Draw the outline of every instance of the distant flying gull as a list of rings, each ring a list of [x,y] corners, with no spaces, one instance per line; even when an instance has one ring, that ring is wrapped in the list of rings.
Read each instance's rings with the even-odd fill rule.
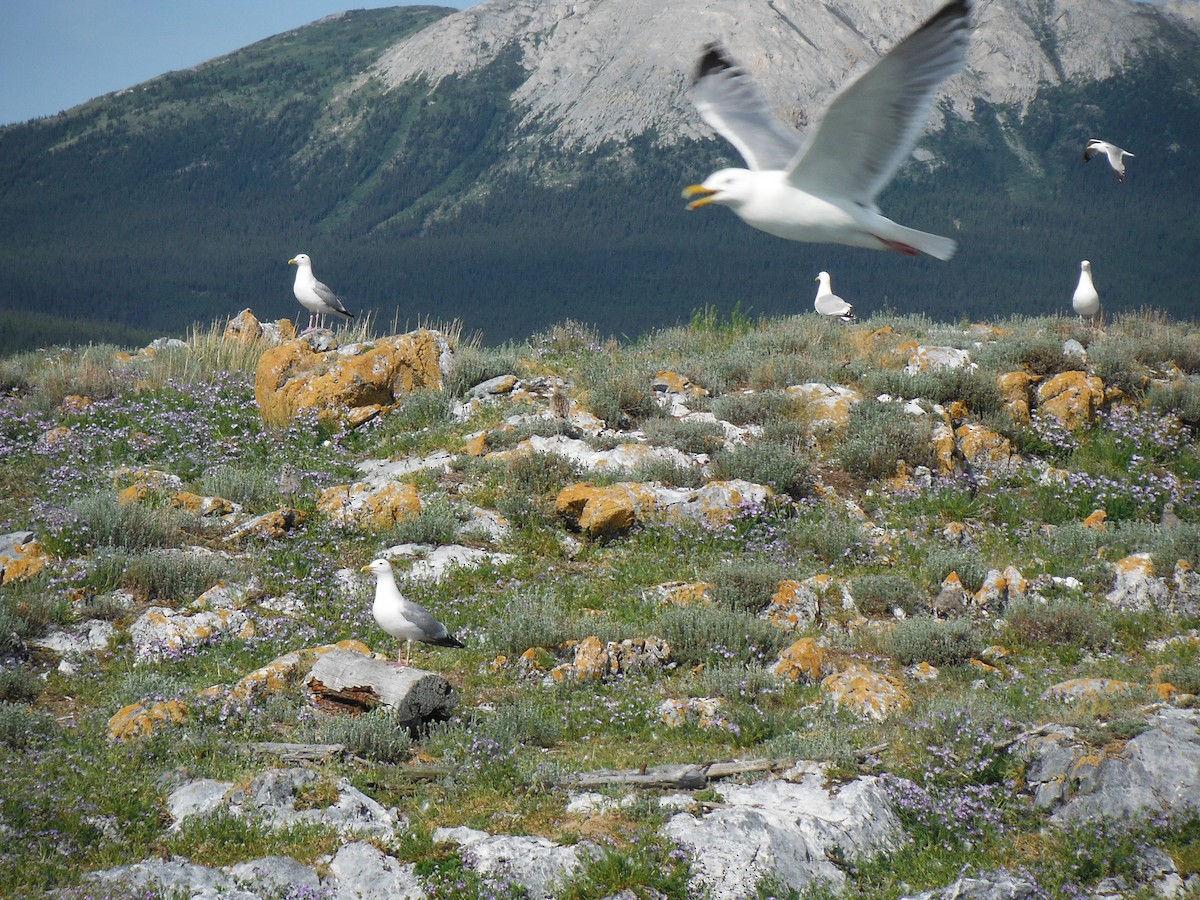
[[[717,43],[706,45],[694,79],[693,100],[702,118],[738,150],[749,168],[725,168],[683,191],[685,197],[695,197],[688,210],[712,203],[727,205],[750,226],[789,240],[834,243],[877,249],[889,249],[915,256],[921,251],[946,261],[956,252],[954,240],[904,227],[882,216],[874,201],[912,151],[930,111],[938,84],[964,67],[969,39],[970,0],[953,0],[872,67],[837,93],[819,124],[803,140],[771,114],[767,104],[744,70],[736,66]]]
[[[855,319],[852,305],[832,292],[829,273],[823,271],[818,274],[816,280],[820,283],[814,303],[815,310],[823,316],[840,318],[843,322],[849,322]]]
[[[1100,302],[1098,293],[1093,283],[1091,273],[1091,264],[1087,259],[1080,262],[1080,278],[1072,299],[1072,305],[1075,312],[1083,318],[1093,322],[1100,312]]]
[[[1115,171],[1119,182],[1124,182],[1126,169],[1122,158],[1126,157],[1135,158],[1134,154],[1128,152],[1111,143],[1102,140],[1092,139],[1088,143],[1084,150],[1084,161],[1088,162],[1095,156],[1102,153],[1106,155],[1111,168]]]
[[[289,260],[289,265],[297,265],[297,271],[293,289],[294,295],[301,305],[310,312],[309,324],[305,331],[312,331],[316,327],[324,328],[324,318],[327,313],[343,317],[348,320],[354,318],[354,314],[348,311],[334,292],[327,286],[314,277],[310,258],[303,252]],[[319,316],[319,325],[315,324]]]
[[[385,559],[380,558],[363,567],[361,571],[374,573],[376,580],[376,591],[372,611],[377,624],[389,635],[405,641],[406,652],[402,662],[399,650],[396,665],[407,666],[411,656],[411,644],[414,640],[437,646],[462,648],[464,645],[451,635],[446,627],[422,606],[404,597],[398,589],[390,563]]]

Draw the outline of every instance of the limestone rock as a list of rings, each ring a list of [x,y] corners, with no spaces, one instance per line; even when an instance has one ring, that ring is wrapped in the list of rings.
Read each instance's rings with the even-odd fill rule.
[[[323,491],[317,499],[317,509],[328,517],[336,524],[344,526],[351,525],[368,530],[388,530],[400,522],[420,514],[422,506],[417,487],[413,484],[390,481],[373,488],[360,481],[350,485],[333,486]]]
[[[785,580],[779,584],[771,599],[769,606],[763,614],[766,619],[785,631],[792,631],[807,627],[820,617],[820,604],[817,594],[809,585],[793,580]]]
[[[280,540],[307,518],[307,512],[290,507],[284,507],[256,517],[241,525],[229,534],[228,538],[232,543],[251,537],[273,540]]]
[[[832,672],[832,664],[824,648],[814,637],[804,637],[783,650],[771,670],[773,674],[794,681],[804,680],[809,683],[817,683]]]
[[[1156,576],[1152,559],[1150,553],[1138,553],[1124,558],[1114,564],[1115,576],[1114,588],[1106,595],[1107,600],[1119,609],[1144,612],[1165,607],[1169,592],[1166,581]]]
[[[1075,430],[1090,424],[1104,402],[1105,388],[1103,381],[1097,376],[1090,376],[1080,371],[1067,371],[1054,376],[1040,385],[1037,392],[1039,413],[1052,417],[1069,430]]]
[[[684,376],[672,370],[665,370],[658,372],[651,382],[651,388],[656,392],[679,395],[686,399],[693,399],[708,396],[710,391],[693,383]]]
[[[187,706],[176,699],[155,704],[147,705],[136,703],[125,706],[110,718],[108,725],[108,735],[111,740],[120,741],[151,736],[164,726],[181,724],[185,720],[187,712]]]
[[[714,588],[714,584],[710,582],[685,582],[677,581],[660,584],[646,590],[642,595],[648,598],[652,597],[663,603],[680,606],[701,605],[712,605],[711,593]]]
[[[430,720],[446,719],[452,714],[456,700],[454,689],[447,680],[438,674],[410,667],[398,668],[354,652],[336,650],[321,655],[304,681],[318,703],[328,709],[354,712],[385,705],[393,710],[399,727],[414,728]]]
[[[18,531],[0,535],[0,584],[6,584],[39,574],[50,560],[32,531]]]
[[[116,633],[116,627],[110,622],[99,620],[90,620],[63,630],[54,631],[44,637],[31,641],[32,646],[56,653],[65,658],[76,658],[106,650]]]
[[[219,517],[228,515],[234,512],[236,508],[234,504],[224,498],[211,496],[203,496],[187,491],[178,491],[170,499],[171,505],[202,517]]]
[[[996,385],[1005,407],[1014,421],[1019,424],[1029,424],[1031,420],[1031,388],[1039,379],[1022,370],[997,375]]]
[[[852,388],[815,382],[786,387],[787,394],[803,401],[809,410],[809,424],[813,431],[820,432],[830,432],[842,430],[848,425],[851,407],[862,400],[861,394]]]
[[[408,543],[387,548],[382,555],[394,563],[406,557],[415,558],[407,572],[397,567],[397,574],[412,580],[427,582],[440,582],[454,569],[471,569],[486,565],[500,566],[514,559],[512,554],[486,551],[481,549],[454,544],[437,546],[426,544],[416,544]]]
[[[267,350],[261,358],[256,372],[255,397],[263,421],[272,426],[283,426],[302,411],[311,410],[324,420],[353,427],[389,408],[405,393],[424,388],[440,387],[444,375],[448,372],[452,354],[447,337],[437,332],[421,330],[339,349],[317,349],[312,341],[301,338]]]
[[[905,710],[911,706],[911,700],[902,683],[895,677],[874,672],[859,665],[853,665],[843,670],[827,676],[821,683],[821,692],[836,709],[844,708],[860,716],[877,721],[882,721],[895,713]]]
[[[1018,459],[1008,438],[981,425],[973,424],[965,424],[958,427],[955,433],[959,451],[963,457],[972,467],[986,471],[1003,471],[1012,467]]]
[[[330,864],[326,888],[333,890],[332,900],[425,900],[427,895],[420,883],[412,863],[403,863],[367,842],[353,842],[341,845]]]
[[[556,512],[590,538],[611,537],[628,530],[639,520],[644,521],[657,505],[657,496],[651,488],[637,483],[622,483],[605,487],[597,487],[583,482],[563,488],[556,500]]]
[[[657,711],[660,720],[669,728],[678,728],[688,724],[695,724],[702,728],[725,727],[729,724],[720,714],[724,706],[724,699],[718,698],[699,697],[682,699],[667,699],[660,704]]]
[[[915,895],[906,896],[900,900],[1034,900],[1045,896],[1045,892],[1034,882],[1001,871],[978,877],[962,877],[944,888],[928,891]]]
[[[902,828],[880,784],[871,776],[840,785],[827,783],[822,773],[809,773],[796,782],[773,779],[749,785],[721,785],[722,806],[699,818],[687,812],[674,815],[663,828],[664,835],[690,851],[693,857],[693,889],[715,900],[732,900],[757,896],[756,885],[768,876],[797,891],[824,883],[836,891],[845,886],[845,873],[830,861],[830,853],[848,859],[881,853],[898,847],[902,839]]]
[[[971,360],[970,355],[967,351],[947,346],[930,346],[918,345],[913,349],[905,370],[908,374],[913,375],[925,372],[935,372],[956,369],[973,369],[978,367]]]
[[[670,648],[666,641],[652,637],[603,642],[594,636],[590,636],[573,645],[574,658],[572,662],[557,667],[549,673],[554,681],[576,680],[581,681],[598,681],[609,677],[646,670],[669,668],[671,664]]]
[[[263,326],[248,307],[242,310],[239,314],[228,321],[223,334],[223,340],[236,343],[251,343],[263,336]]]
[[[254,634],[253,624],[243,611],[232,609],[203,610],[195,612],[178,611],[156,606],[147,609],[129,628],[135,656],[143,659],[163,657],[183,649],[193,647],[216,636],[232,634],[247,638]]]
[[[581,853],[587,851],[589,845],[560,846],[541,836],[490,835],[485,832],[467,827],[435,829],[432,839],[437,843],[453,842],[461,847],[474,870],[487,877],[507,879],[521,885],[532,900],[547,900],[555,896],[555,888],[578,870],[582,864]]]
[[[1092,677],[1083,677],[1063,681],[1051,686],[1044,691],[1042,698],[1067,703],[1083,699],[1096,699],[1106,695],[1128,694],[1134,691],[1136,686],[1129,682],[1115,679]]]

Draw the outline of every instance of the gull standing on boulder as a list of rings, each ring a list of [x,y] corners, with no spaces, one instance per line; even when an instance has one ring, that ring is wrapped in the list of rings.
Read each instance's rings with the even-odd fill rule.
[[[852,305],[832,292],[829,273],[821,271],[816,278],[819,284],[814,303],[815,310],[823,316],[840,318],[844,322],[854,321],[855,317]]]
[[[1080,266],[1080,277],[1072,299],[1072,305],[1075,312],[1083,318],[1094,324],[1100,312],[1100,301],[1098,293],[1092,281],[1090,260],[1082,260]]]
[[[1088,143],[1084,150],[1084,161],[1088,163],[1095,155],[1105,154],[1112,169],[1116,172],[1118,181],[1123,183],[1127,171],[1123,161],[1123,157],[1135,158],[1134,154],[1128,152],[1111,143],[1102,140],[1092,139]]]
[[[706,45],[694,78],[694,103],[704,121],[736,147],[748,168],[724,168],[684,190],[684,197],[694,197],[688,210],[712,203],[727,205],[749,225],[785,239],[891,250],[914,256],[922,252],[946,261],[956,252],[955,240],[898,225],[881,214],[874,200],[911,153],[929,113],[939,84],[964,66],[969,38],[970,0],[953,0],[860,76],[839,90],[821,121],[803,140],[775,117],[745,71],[733,63],[719,44]]]
[[[402,662],[399,650],[395,666],[407,666],[411,657],[411,643],[415,640],[436,646],[462,648],[463,644],[450,634],[447,628],[422,606],[404,597],[398,589],[390,562],[380,557],[363,567],[361,571],[374,573],[376,580],[376,591],[372,611],[377,624],[389,635],[405,641],[406,652]]]
[[[315,278],[312,269],[311,259],[303,252],[289,260],[289,265],[297,265],[297,271],[293,289],[294,295],[301,305],[310,312],[310,319],[305,334],[317,327],[324,328],[324,318],[326,314],[333,314],[349,320],[354,318],[354,314],[348,311],[335,293],[327,286]],[[319,325],[313,324],[319,316]]]

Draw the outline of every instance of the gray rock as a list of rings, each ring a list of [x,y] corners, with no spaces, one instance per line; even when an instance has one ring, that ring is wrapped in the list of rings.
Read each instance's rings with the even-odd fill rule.
[[[32,641],[32,646],[54,652],[63,657],[82,657],[106,649],[117,629],[110,622],[99,620],[91,620],[67,629],[53,632],[40,639]]]
[[[700,818],[684,813],[673,816],[663,828],[665,835],[692,852],[694,886],[699,891],[709,890],[714,900],[754,897],[756,885],[768,876],[797,891],[819,882],[840,890],[845,884],[845,874],[827,858],[827,851],[849,858],[871,855],[896,848],[902,841],[901,826],[876,778],[866,777],[841,786],[827,787],[823,775],[812,773],[795,782],[770,780],[751,785],[728,785],[719,789],[726,805]]]
[[[194,647],[209,639],[215,634],[237,634],[247,627],[249,620],[246,614],[239,610],[204,610],[196,612],[181,612],[163,607],[151,607],[130,626],[130,634],[135,654],[139,658],[157,658],[185,648]]]
[[[315,870],[288,857],[267,857],[242,863],[223,869],[194,864],[181,857],[166,861],[154,859],[91,873],[86,879],[109,887],[129,890],[131,897],[134,891],[153,890],[169,896],[187,897],[192,900],[272,900],[301,888],[316,890],[320,887],[320,880]]]
[[[239,885],[249,890],[258,890],[270,895],[285,894],[298,888],[308,888],[314,891],[318,890],[321,884],[319,875],[312,867],[305,865],[290,857],[270,856],[237,864],[229,868],[228,872]]]
[[[559,846],[545,838],[529,836],[490,835],[485,832],[465,827],[436,829],[433,836],[434,842],[456,842],[463,850],[464,860],[479,873],[491,878],[503,878],[520,884],[532,898],[552,898],[555,885],[575,872],[581,864],[580,851],[590,845]]]
[[[417,878],[413,864],[402,863],[364,841],[342,845],[329,865],[330,875],[323,881],[323,887],[331,892],[333,900],[424,900],[426,894]]]
[[[1020,900],[1046,896],[1035,883],[1000,872],[987,875],[977,878],[961,878],[947,887],[901,898],[901,900]]]
[[[337,799],[327,807],[296,810],[294,801],[302,789],[318,779],[317,773],[301,768],[272,770],[257,776],[246,790],[237,789],[230,783],[208,780],[188,782],[171,791],[166,802],[174,820],[173,829],[189,816],[206,815],[224,809],[233,814],[261,819],[271,825],[281,827],[298,823],[317,824],[335,828],[340,832],[390,837],[401,821],[397,815],[360,791],[342,777],[336,783]]]
[[[1075,794],[1052,818],[1061,821],[1076,821],[1093,817],[1130,818],[1152,811],[1175,814],[1200,809],[1200,710],[1166,708],[1156,712],[1149,720],[1151,728],[1130,740],[1120,755],[1105,757],[1089,778],[1082,780]]]

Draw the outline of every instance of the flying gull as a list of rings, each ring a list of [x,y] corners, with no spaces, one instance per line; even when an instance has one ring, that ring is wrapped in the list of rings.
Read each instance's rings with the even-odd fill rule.
[[[1123,183],[1125,178],[1126,170],[1123,158],[1127,156],[1131,158],[1135,158],[1133,154],[1120,148],[1113,144],[1102,140],[1092,139],[1088,143],[1083,152],[1085,162],[1102,153],[1106,155],[1108,162],[1117,175],[1118,181]]]
[[[849,322],[855,319],[852,305],[832,292],[830,282],[830,275],[822,270],[815,279],[819,282],[819,286],[814,303],[815,310],[823,316],[840,318],[843,322]]]
[[[1083,260],[1080,264],[1080,278],[1072,299],[1072,306],[1075,312],[1083,318],[1094,322],[1100,311],[1100,302],[1098,293],[1092,281],[1090,260]]]
[[[354,314],[348,311],[334,292],[327,286],[315,278],[312,269],[311,259],[303,252],[289,260],[289,265],[297,265],[297,271],[293,289],[294,295],[301,305],[311,313],[306,332],[311,331],[316,327],[324,327],[325,314],[332,314],[343,317],[348,320],[354,318]],[[319,325],[315,324],[319,316]]]
[[[693,100],[702,118],[740,152],[748,168],[726,168],[713,173],[701,184],[684,189],[691,210],[712,203],[727,205],[750,226],[790,240],[833,243],[876,249],[890,249],[915,257],[920,251],[946,261],[956,252],[954,240],[901,226],[881,214],[874,200],[912,150],[931,109],[939,83],[964,67],[969,39],[970,0],[953,0],[858,78],[838,91],[821,120],[804,141],[775,117],[745,71],[733,63],[719,44],[706,45],[695,75]]]
[[[376,580],[376,591],[372,611],[377,624],[389,635],[405,641],[406,652],[402,662],[399,650],[396,665],[407,666],[411,656],[411,644],[414,640],[437,646],[461,648],[465,646],[451,635],[445,625],[438,621],[427,609],[403,596],[397,586],[392,568],[388,560],[380,558],[363,567],[361,571],[374,573]]]

